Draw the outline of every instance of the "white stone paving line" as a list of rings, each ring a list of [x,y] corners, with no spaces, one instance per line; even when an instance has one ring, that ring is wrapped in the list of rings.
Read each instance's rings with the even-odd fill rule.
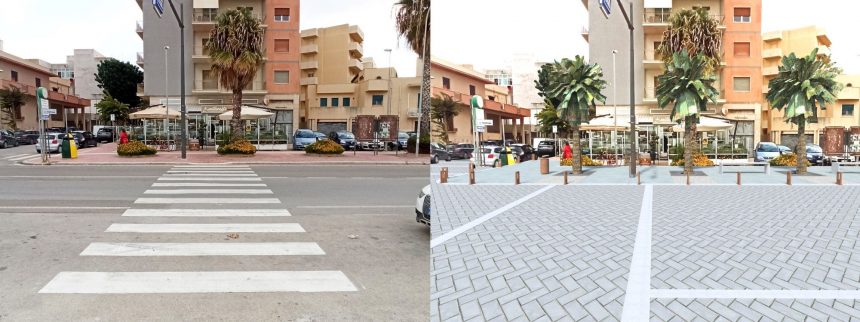
[[[19,155],[14,155],[8,156],[1,158],[4,160],[10,160],[12,159],[26,156],[29,157],[35,156],[36,155],[26,154],[17,154]]]
[[[651,298],[697,298],[720,299],[812,299],[860,299],[860,290],[721,290],[715,289],[711,290],[691,289],[651,289]]]
[[[181,194],[273,194],[272,190],[268,189],[151,189],[145,191],[144,194],[170,195]]]
[[[272,242],[250,243],[120,243],[96,242],[90,244],[79,256],[285,256],[308,255],[325,255],[324,251],[315,242]]]
[[[282,202],[277,198],[138,198],[135,202],[135,204],[279,204]]]
[[[26,155],[22,156],[18,156],[7,158],[4,160],[16,162],[17,161],[21,161],[29,159],[38,157],[38,155]]]
[[[653,185],[645,185],[645,191],[642,199],[637,231],[635,241],[631,262],[631,267],[628,276],[628,281],[625,294],[621,320],[625,322],[632,321],[648,321],[650,314],[650,299],[649,295],[651,272],[652,221],[653,201]]]
[[[249,168],[249,166],[245,165],[239,165],[217,164],[192,164],[190,165],[176,165],[172,167],[177,168]]]
[[[211,173],[169,173],[162,176],[163,177],[194,177],[198,176],[207,177],[258,177],[254,172],[250,173],[217,173],[219,174]]]
[[[229,178],[221,177],[159,177],[156,181],[262,181],[262,179],[258,177],[227,177]]]
[[[159,183],[157,182],[152,185],[152,187],[266,187],[267,185],[263,183]]]
[[[135,217],[270,217],[291,216],[291,213],[285,209],[127,209],[122,216]]]
[[[91,294],[173,293],[227,293],[250,292],[354,292],[358,290],[342,271],[211,271],[207,272],[60,272],[38,293]]]
[[[170,174],[210,174],[214,175],[227,174],[253,174],[255,171],[245,170],[168,170],[167,173]]]
[[[468,230],[477,226],[490,219],[535,197],[554,187],[554,185],[544,187],[521,198],[502,207],[484,215],[470,222],[456,228],[438,237],[432,239],[430,247],[431,249],[446,242],[447,241]]]
[[[232,223],[228,224],[111,224],[104,232],[150,233],[232,233],[236,232],[253,233],[301,233],[306,231],[299,224],[295,223]]]

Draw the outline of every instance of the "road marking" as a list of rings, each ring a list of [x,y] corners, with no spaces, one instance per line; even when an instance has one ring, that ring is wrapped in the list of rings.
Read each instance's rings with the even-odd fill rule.
[[[153,233],[228,233],[235,232],[258,233],[300,233],[305,231],[298,223],[252,223],[250,224],[112,224],[107,228],[105,232]]]
[[[295,208],[304,209],[342,209],[363,208],[367,208],[371,209],[380,208],[412,208],[416,206],[412,205],[379,205],[375,206],[363,205],[355,205],[349,206],[345,205],[343,206],[298,206]]]
[[[326,255],[316,242],[282,242],[260,243],[130,243],[98,243],[91,243],[79,256],[284,256],[307,255]]]
[[[44,209],[56,211],[66,210],[70,209],[93,210],[120,210],[127,209],[130,207],[114,206],[88,206],[84,207],[68,206],[56,206],[52,207],[38,206],[0,206],[0,209]]]
[[[26,156],[34,156],[30,154],[16,154],[18,155],[13,155],[4,157],[1,159],[8,160],[12,160],[10,159]]]
[[[860,299],[860,290],[709,290],[687,289],[654,289],[650,291],[651,298],[698,298],[721,299],[758,299],[762,298],[769,299]]]
[[[230,293],[253,292],[356,292],[356,288],[348,278],[340,271],[212,271],[208,272],[60,272],[38,293],[105,294],[160,293]]]
[[[183,189],[161,190],[152,189],[144,191],[144,194],[165,194],[169,195],[180,194],[273,194],[272,190],[268,189]]]
[[[261,183],[257,184],[255,183],[154,183],[151,187],[265,187],[268,185]]]
[[[648,321],[650,314],[650,300],[649,293],[650,289],[651,267],[652,220],[653,202],[653,185],[645,185],[645,190],[641,204],[639,220],[631,262],[631,266],[627,284],[621,320],[624,321]]]
[[[241,170],[216,170],[218,171],[212,170],[168,170],[167,173],[170,174],[209,174],[213,175],[230,174],[253,174],[255,171],[247,170],[249,171]]]
[[[442,235],[431,240],[431,249],[446,242],[447,241],[468,230],[500,214],[525,202],[556,186],[546,186],[519,199],[491,212],[484,215],[470,222],[456,228]]]
[[[262,181],[262,179],[258,177],[256,178],[229,178],[207,177],[161,177],[156,180],[161,181]]]
[[[192,164],[190,165],[176,165],[172,167],[177,168],[244,168],[246,169],[250,167],[246,165],[238,165],[216,164]]]
[[[270,217],[291,216],[291,213],[285,209],[127,209],[122,216],[139,217],[258,217]]]
[[[225,173],[221,174],[201,173],[168,173],[163,176],[169,177],[186,176],[198,176],[211,177],[215,176],[222,177],[256,177],[257,175],[253,173]]]
[[[20,161],[28,159],[33,158],[39,157],[39,155],[34,155],[28,154],[26,155],[18,155],[5,158],[5,160],[10,161]]]
[[[229,204],[277,204],[281,203],[279,199],[275,198],[139,198],[134,202],[137,204]]]

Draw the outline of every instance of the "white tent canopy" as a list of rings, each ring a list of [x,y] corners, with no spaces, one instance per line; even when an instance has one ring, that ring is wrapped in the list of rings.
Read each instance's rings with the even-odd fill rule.
[[[166,119],[176,119],[180,118],[181,114],[177,111],[173,109],[168,108],[163,105],[158,105],[133,113],[129,114],[130,119],[157,119],[161,120]]]
[[[618,118],[616,125],[616,120],[610,116],[606,116],[602,117],[595,118],[589,121],[589,123],[584,123],[580,126],[582,130],[623,130],[629,128],[629,120],[626,121]]]
[[[731,128],[733,124],[727,121],[719,119],[703,116],[699,117],[699,123],[697,124],[696,129],[699,132],[708,132],[715,131],[723,129]],[[685,127],[683,123],[681,123],[672,127],[673,131],[678,132],[683,132]]]
[[[241,120],[254,120],[266,118],[270,117],[275,114],[262,109],[253,107],[246,106],[242,106],[241,111]],[[221,114],[218,117],[219,120],[225,120],[223,121],[231,120],[233,116],[233,110],[229,110]]]

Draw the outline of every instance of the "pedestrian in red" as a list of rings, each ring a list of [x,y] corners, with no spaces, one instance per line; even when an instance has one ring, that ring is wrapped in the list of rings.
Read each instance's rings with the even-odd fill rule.
[[[563,152],[563,156],[562,159],[572,159],[572,150],[570,145],[569,142],[565,144]]]
[[[126,129],[122,129],[120,135],[120,140],[119,144],[125,144],[129,142],[128,135],[125,130]]]

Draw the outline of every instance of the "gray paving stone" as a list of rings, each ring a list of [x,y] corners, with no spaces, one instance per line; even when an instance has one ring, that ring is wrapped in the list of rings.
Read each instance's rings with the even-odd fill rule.
[[[821,300],[763,299],[725,300],[694,299],[689,305],[685,306],[675,299],[651,299],[651,321],[670,321],[679,319],[679,321],[833,321],[847,321],[858,316],[842,311],[859,304],[860,301],[848,300]]]

